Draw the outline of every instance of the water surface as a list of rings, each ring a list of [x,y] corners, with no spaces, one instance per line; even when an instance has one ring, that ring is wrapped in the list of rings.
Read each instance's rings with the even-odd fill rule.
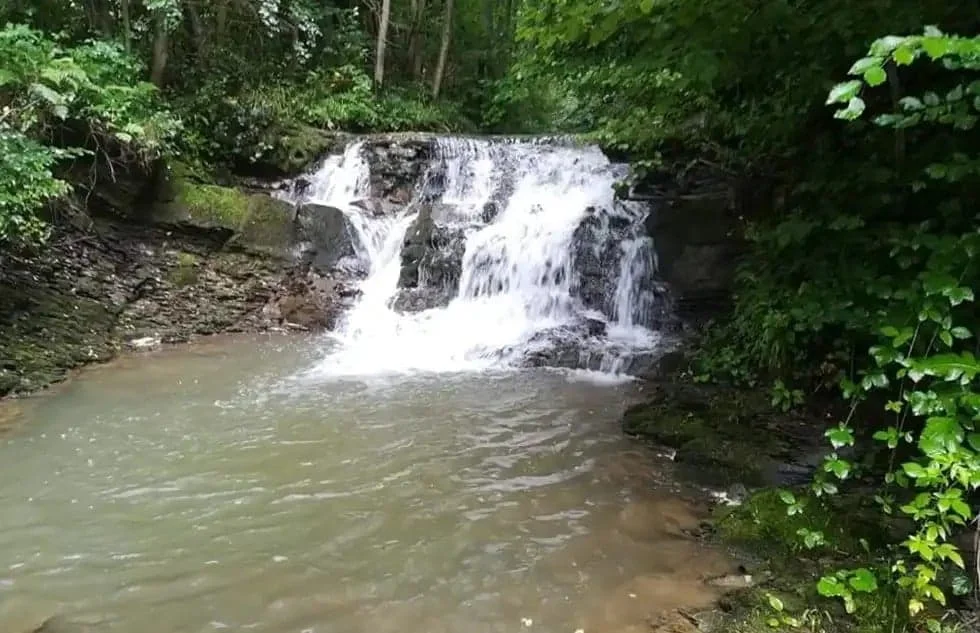
[[[683,533],[697,523],[697,511],[670,477],[669,465],[622,436],[617,421],[635,385],[600,384],[552,371],[494,371],[327,379],[304,371],[320,362],[317,347],[297,338],[216,342],[123,360],[88,372],[49,396],[15,404],[22,420],[0,436],[0,630],[18,632],[58,613],[65,630],[154,633],[232,631],[344,633],[471,633],[531,630],[548,633],[628,630],[659,610],[708,605],[714,596],[701,580],[728,571],[728,563]]]

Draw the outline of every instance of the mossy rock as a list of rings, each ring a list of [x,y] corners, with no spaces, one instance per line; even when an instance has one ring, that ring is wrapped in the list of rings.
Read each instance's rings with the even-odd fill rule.
[[[706,484],[727,486],[736,483],[752,486],[768,483],[770,475],[776,471],[777,458],[784,448],[766,426],[766,406],[751,394],[735,390],[680,383],[657,383],[649,402],[628,409],[623,418],[624,431],[660,445],[676,449],[676,461],[685,468],[690,476]]]
[[[301,125],[296,125],[286,128],[273,128],[266,132],[263,139],[264,145],[270,148],[257,159],[238,165],[237,171],[245,175],[272,178],[280,178],[294,176],[310,169],[317,160],[329,153],[341,151],[347,139],[345,135]]]
[[[155,222],[211,232],[234,247],[283,258],[288,256],[295,239],[295,210],[291,204],[264,194],[249,194],[234,188],[183,180],[178,182],[176,199],[169,203],[157,205],[152,216]]]
[[[678,447],[689,441],[697,439],[710,432],[703,418],[692,412],[678,410],[669,406],[647,405],[639,405],[630,408],[625,413],[622,421],[625,432],[632,435],[640,435],[655,442],[674,447]]]
[[[708,430],[706,433],[682,444],[677,450],[675,460],[686,469],[697,469],[691,476],[705,483],[716,485],[729,485],[737,482],[747,486],[756,486],[766,484],[768,473],[774,470],[775,465],[772,459],[755,442],[736,440],[711,434]]]
[[[6,369],[0,369],[0,398],[4,397],[15,390],[20,384],[20,378],[13,372]]]
[[[237,235],[231,240],[233,245],[249,250],[281,258],[288,258],[296,239],[295,208],[288,202],[262,194],[248,195],[246,212],[237,228]]]
[[[101,303],[90,299],[54,292],[47,286],[0,286],[0,298],[9,305],[22,305],[29,308],[30,313],[12,313],[0,316],[0,366],[5,367],[0,373],[0,393],[23,392],[43,387],[63,379],[69,370],[95,360],[106,360],[113,355],[109,334],[114,317]]]
[[[864,495],[854,494],[817,499],[800,492],[797,496],[802,505],[802,511],[789,515],[788,505],[782,497],[785,492],[774,488],[766,488],[753,493],[738,507],[720,510],[722,515],[715,524],[718,534],[725,542],[746,548],[762,556],[775,558],[788,556],[805,551],[801,530],[820,531],[835,553],[847,555],[862,555],[866,543],[868,547],[884,546],[889,531],[884,524],[878,507]]]

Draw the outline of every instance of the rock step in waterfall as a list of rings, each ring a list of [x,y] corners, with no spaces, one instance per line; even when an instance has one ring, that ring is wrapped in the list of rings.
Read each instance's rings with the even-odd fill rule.
[[[297,218],[310,244],[318,244],[316,265],[344,270],[360,277],[359,296],[334,333],[335,345],[318,370],[335,375],[407,371],[451,371],[507,365],[539,365],[589,369],[610,373],[637,373],[663,348],[663,328],[670,318],[665,287],[657,281],[655,245],[643,226],[650,210],[645,204],[615,199],[614,184],[626,175],[626,166],[611,163],[598,148],[546,142],[442,138],[415,143],[351,143],[343,154],[327,157],[316,172],[293,182],[284,195],[298,205]]]

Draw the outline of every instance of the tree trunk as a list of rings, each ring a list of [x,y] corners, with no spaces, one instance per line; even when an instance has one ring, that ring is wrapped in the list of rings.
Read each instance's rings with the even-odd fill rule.
[[[132,34],[131,27],[130,7],[129,0],[120,0],[120,16],[122,23],[122,34],[124,47],[127,52],[131,51]]]
[[[432,92],[433,98],[438,99],[441,89],[448,56],[452,31],[453,9],[454,0],[445,0],[445,13],[441,43],[440,51],[433,81]]]
[[[215,42],[220,46],[223,42],[227,28],[228,6],[228,0],[218,0],[216,13]]]
[[[204,60],[206,52],[206,37],[201,19],[196,7],[193,5],[193,0],[184,3],[190,36],[193,43],[198,63]]]
[[[151,70],[151,82],[159,88],[163,88],[166,68],[169,52],[169,35],[167,30],[166,19],[161,15],[156,17],[154,21],[155,27],[155,33],[152,47]]]
[[[377,45],[374,76],[374,81],[377,88],[383,87],[385,67],[385,51],[390,15],[390,0],[383,0],[377,38]]]
[[[484,79],[491,77],[495,74],[495,68],[497,59],[496,54],[497,34],[495,26],[494,13],[494,5],[497,0],[483,0],[483,24],[486,40],[486,46],[483,57],[480,64],[479,75]]]
[[[423,72],[424,49],[423,32],[423,21],[426,5],[426,0],[412,0],[412,20],[409,38],[409,44],[408,53],[412,75],[416,81],[421,81]]]

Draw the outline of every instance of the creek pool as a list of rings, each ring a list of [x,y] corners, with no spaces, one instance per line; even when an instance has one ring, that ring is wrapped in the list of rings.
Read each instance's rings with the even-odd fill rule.
[[[575,374],[526,370],[325,378],[304,371],[324,358],[316,342],[300,338],[244,338],[212,341],[148,355],[133,356],[87,371],[49,395],[4,405],[19,420],[0,437],[0,630],[12,633],[31,630],[50,617],[56,631],[168,633],[228,630],[276,633],[435,633],[629,631],[658,610],[709,605],[716,597],[702,579],[730,571],[729,561],[683,534],[698,522],[697,496],[671,480],[670,465],[622,435],[617,422],[636,385],[597,383]]]

